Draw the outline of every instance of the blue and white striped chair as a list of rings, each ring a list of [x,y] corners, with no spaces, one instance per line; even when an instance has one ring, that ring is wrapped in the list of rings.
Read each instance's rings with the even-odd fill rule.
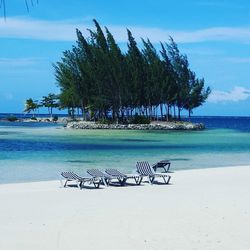
[[[89,175],[83,177],[78,175],[73,172],[62,172],[61,175],[63,177],[66,179],[65,184],[64,182],[63,187],[66,187],[69,181],[73,181],[76,182],[77,186],[81,189],[84,185],[86,183],[93,184],[95,188],[99,188],[101,180],[100,178],[93,177]]]
[[[125,185],[125,184],[128,178],[129,179],[134,179],[136,184],[140,184],[141,183],[141,179],[142,177],[138,174],[124,174],[119,171],[120,170],[114,169],[106,169],[105,172],[106,173],[110,176],[113,176],[111,177],[116,178],[121,185]]]
[[[147,161],[143,161],[141,162],[137,162],[136,167],[138,174],[142,177],[141,182],[144,177],[147,177],[150,184],[154,184],[153,183],[156,177],[160,177],[163,178],[164,182],[167,184],[168,184],[171,178],[171,176],[167,174],[163,173],[156,173]]]
[[[166,173],[169,172],[170,167],[171,163],[169,160],[164,160],[160,161],[152,165],[152,167],[156,173],[158,169],[163,169],[164,171],[162,172]]]
[[[98,169],[89,169],[88,168],[87,173],[90,175],[95,178],[99,178],[101,179],[103,184],[106,186],[108,186],[112,178],[112,177],[104,173]]]

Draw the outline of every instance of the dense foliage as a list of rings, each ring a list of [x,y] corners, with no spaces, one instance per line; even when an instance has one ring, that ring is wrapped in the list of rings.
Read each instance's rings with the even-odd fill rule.
[[[57,84],[60,88],[60,93],[59,97],[60,107],[68,110],[71,115],[74,115],[75,110],[81,110],[84,119],[92,119],[96,120],[112,118],[114,120],[125,121],[136,115],[144,116],[150,119],[154,119],[158,111],[161,118],[169,119],[174,116],[177,108],[179,120],[181,112],[184,108],[191,114],[193,109],[203,104],[210,93],[210,88],[205,88],[204,83],[204,79],[198,79],[193,71],[190,70],[188,60],[186,56],[181,54],[177,45],[172,38],[166,43],[161,43],[161,48],[158,52],[149,39],[146,40],[142,39],[142,49],[139,49],[137,43],[129,29],[127,30],[128,38],[128,50],[123,53],[110,32],[106,27],[104,32],[96,20],[94,20],[96,31],[89,30],[90,35],[87,39],[82,35],[81,31],[76,30],[77,38],[77,44],[70,49],[64,52],[60,62],[58,62],[54,65]]]

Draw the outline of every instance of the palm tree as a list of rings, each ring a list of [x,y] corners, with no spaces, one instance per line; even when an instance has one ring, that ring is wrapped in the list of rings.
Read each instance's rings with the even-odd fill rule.
[[[38,106],[37,101],[33,101],[33,100],[34,99],[30,98],[26,100],[25,103],[25,107],[24,112],[26,113],[30,113],[32,110],[33,114],[33,118],[35,115],[35,111],[39,108],[39,104]]]
[[[49,108],[48,109],[48,111],[52,119],[53,108],[59,107],[58,106],[58,102],[57,104],[58,96],[56,95],[51,93],[49,94],[47,95],[49,96],[43,96],[42,102],[41,100],[42,106]]]

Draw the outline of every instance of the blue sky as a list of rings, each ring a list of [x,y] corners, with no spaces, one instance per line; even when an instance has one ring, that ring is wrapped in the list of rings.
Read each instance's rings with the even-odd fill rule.
[[[191,69],[195,71],[199,77],[204,77],[207,85],[212,88],[212,93],[206,103],[200,108],[194,110],[194,115],[250,115],[250,23],[249,19],[250,7],[250,2],[246,1],[201,0],[181,1],[154,0],[134,1],[129,0],[123,1],[103,1],[97,0],[87,1],[41,0],[27,11],[25,5],[25,1],[19,0],[6,1],[7,19],[1,18],[0,23],[0,112],[22,112],[25,100],[30,97],[38,99],[51,92],[58,93],[58,89],[56,86],[52,64],[59,60],[64,50],[71,48],[75,41],[75,29],[79,28],[87,36],[86,28],[93,28],[92,18],[97,19],[101,25],[108,27],[122,48],[126,49],[126,28],[130,29],[139,43],[140,37],[149,38],[157,47],[160,41],[167,41],[170,34],[176,40],[182,53],[187,54]]]

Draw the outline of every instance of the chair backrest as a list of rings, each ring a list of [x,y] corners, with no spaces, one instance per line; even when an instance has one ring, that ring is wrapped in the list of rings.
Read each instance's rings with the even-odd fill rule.
[[[157,165],[159,167],[164,167],[169,164],[170,164],[170,161],[168,160],[162,160],[153,165]]]
[[[140,175],[147,176],[154,176],[155,174],[149,163],[147,161],[143,161],[141,162],[137,162],[136,166],[137,170],[137,171]]]
[[[98,169],[89,169],[88,168],[87,173],[94,177],[106,177],[106,176],[103,172]]]
[[[116,169],[106,169],[105,172],[109,175],[115,177],[120,177],[125,178],[126,176],[126,175],[122,173],[118,170]]]
[[[72,172],[62,172],[61,174],[64,178],[68,179],[77,180],[80,178],[78,175]]]

